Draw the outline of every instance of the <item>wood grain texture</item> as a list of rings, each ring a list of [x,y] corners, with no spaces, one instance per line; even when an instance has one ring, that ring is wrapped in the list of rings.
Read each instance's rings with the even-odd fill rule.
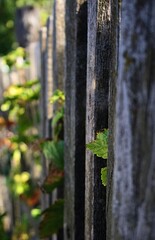
[[[88,51],[87,74],[87,103],[86,126],[86,141],[87,143],[91,142],[95,138],[98,131],[102,131],[104,128],[108,128],[108,94],[110,71],[110,55],[111,51],[110,46],[110,1],[94,0],[90,0],[88,3]],[[106,191],[101,182],[101,168],[105,166],[106,163],[103,159],[95,157],[90,151],[86,151],[86,181],[85,214],[85,239],[90,240],[95,240],[106,239]]]
[[[113,239],[132,240],[148,239],[151,240],[155,239],[155,204],[155,190],[154,186],[155,182],[155,150],[154,146],[155,138],[155,55],[155,18],[154,20],[155,5],[155,1],[142,1],[138,0],[130,1],[124,0],[122,3],[122,12],[121,31],[120,46],[119,73],[117,85],[116,129],[115,146],[115,161],[114,178],[113,203],[114,235]]]
[[[85,110],[86,100],[85,102],[86,94],[86,73],[87,51],[87,5],[86,1],[82,1],[66,0],[66,50],[65,87],[66,98],[65,111],[65,201],[64,238],[70,240],[84,240],[84,204],[85,182]]]
[[[109,92],[109,103],[108,114],[109,112],[108,121],[108,127],[109,131],[108,142],[108,159],[107,164],[108,170],[107,179],[106,200],[106,215],[107,227],[106,240],[111,240],[112,238],[112,220],[113,222],[112,213],[112,206],[113,176],[114,162],[115,158],[114,151],[114,142],[115,124],[115,120],[116,98],[116,84],[118,73],[118,51],[119,45],[118,47],[119,39],[119,8],[118,1],[116,0],[111,0],[110,4],[111,6],[111,23],[110,38],[111,50],[110,71]]]

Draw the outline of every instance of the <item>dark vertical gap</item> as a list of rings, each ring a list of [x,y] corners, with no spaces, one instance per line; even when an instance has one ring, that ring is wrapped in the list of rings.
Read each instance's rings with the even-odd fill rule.
[[[98,132],[103,131],[104,128],[108,128],[108,103],[109,89],[110,67],[110,58],[111,54],[110,37],[110,22],[108,18],[108,12],[109,0],[105,1],[98,1],[98,20],[96,42],[96,53],[95,72],[96,78],[95,101],[95,134]],[[94,236],[93,240],[106,240],[106,187],[103,186],[101,180],[101,169],[107,165],[107,161],[101,158],[95,156],[94,159],[94,205],[93,214]]]
[[[77,44],[76,49],[77,47],[76,60],[76,87],[75,112],[76,118],[75,133],[75,240],[84,240],[84,227],[85,203],[84,205],[85,199],[85,131],[86,109],[86,80],[87,58],[87,2],[84,2],[80,7],[79,11],[77,15]]]

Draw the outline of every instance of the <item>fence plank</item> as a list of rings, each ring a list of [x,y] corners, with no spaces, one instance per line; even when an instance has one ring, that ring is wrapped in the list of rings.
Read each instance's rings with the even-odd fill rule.
[[[121,29],[119,65],[119,72],[117,84],[116,128],[115,147],[115,165],[114,172],[113,205],[114,235],[113,239],[120,240],[134,239],[138,240],[143,239],[155,240],[155,231],[154,227],[155,223],[155,190],[154,186],[155,182],[155,150],[154,146],[155,142],[155,70],[155,20],[154,16],[155,8],[155,1],[130,1],[124,0],[122,3],[122,19],[120,29]]]
[[[84,239],[84,207],[85,175],[85,114],[86,82],[87,42],[87,2],[83,0],[73,1],[75,0],[67,0],[66,3],[66,62],[65,91],[66,95],[65,116],[65,206],[64,227],[65,225],[64,234],[64,239],[79,240]]]
[[[46,134],[46,120],[47,106],[45,96],[46,98],[46,81],[45,83],[46,76],[45,72],[46,70],[45,63],[46,63],[45,59],[46,55],[46,44],[47,32],[47,28],[45,27],[41,29],[40,34],[40,39],[41,63],[41,80],[40,78],[41,84],[41,88],[40,105],[40,111],[41,129],[41,137],[44,138],[45,138]],[[44,179],[47,174],[47,163],[44,157],[42,155],[42,177],[41,181],[42,183]],[[44,208],[48,207],[48,196],[43,194],[42,197],[41,201],[41,205],[42,209],[46,209]]]
[[[102,0],[90,0],[88,6],[88,48],[87,83],[87,106],[86,129],[86,142],[88,143],[94,140],[95,136],[98,131],[102,131],[104,128],[108,128],[108,90],[110,71],[110,57],[111,53],[110,44],[110,15],[109,0],[104,1]],[[90,151],[86,151],[86,187],[85,210],[86,214],[85,219],[85,239],[92,240],[106,239],[106,191],[101,182],[101,168],[105,166],[105,162],[103,159],[95,157]]]
[[[58,89],[64,90],[64,58],[65,38],[65,1],[63,0],[56,0],[54,1],[53,12],[53,68],[54,90],[60,88]]]
[[[108,171],[107,178],[106,207],[107,232],[106,237],[107,240],[111,240],[112,238],[112,234],[111,236],[112,230],[112,198],[113,182],[113,178],[114,158],[115,158],[114,153],[114,142],[115,122],[115,115],[116,95],[116,83],[118,68],[118,46],[119,30],[118,26],[119,22],[119,8],[118,1],[116,0],[111,0],[111,30],[110,34],[111,50],[111,60],[110,71],[109,92],[109,109],[108,124],[109,131],[108,142],[109,142],[108,147],[108,158],[107,165]]]
[[[45,96],[47,108],[46,117],[46,124],[45,137],[47,138],[51,138],[52,136],[51,122],[53,115],[53,106],[50,102],[50,99],[53,93],[53,85],[54,81],[53,76],[53,57],[52,59],[53,51],[53,47],[52,43],[53,39],[53,16],[50,16],[47,22],[47,30],[46,49],[46,60],[45,58],[46,63],[45,80],[46,84],[45,91]]]

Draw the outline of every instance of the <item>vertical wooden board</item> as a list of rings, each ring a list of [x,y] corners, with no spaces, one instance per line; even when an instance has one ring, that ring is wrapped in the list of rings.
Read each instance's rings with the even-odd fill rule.
[[[65,92],[66,96],[65,113],[65,205],[64,228],[64,239],[79,240],[84,239],[84,205],[85,173],[85,109],[86,101],[85,103],[86,91],[86,73],[87,51],[87,1],[83,0],[73,1],[75,0],[66,0],[66,49],[65,58],[66,62],[65,73]]]
[[[39,70],[40,62],[40,55],[38,49],[39,51],[39,41],[34,42],[30,43],[26,49],[28,53],[29,57],[30,64],[29,69],[29,77],[28,81],[29,79],[31,80],[38,79],[40,75],[40,68]]]
[[[97,0],[88,0],[88,51],[87,74],[87,99],[86,134],[86,143],[93,141],[96,136],[96,132],[103,131],[104,128],[108,128],[108,90],[110,71],[110,57],[111,53],[110,44],[110,16],[109,1]],[[101,182],[101,168],[105,166],[105,161],[102,159],[95,156],[89,151],[87,149],[86,156],[86,186],[85,209],[85,239],[90,240],[95,240],[106,239],[106,191]]]
[[[52,137],[51,120],[53,116],[53,106],[50,102],[50,99],[53,93],[53,84],[54,80],[53,75],[53,43],[52,45],[53,37],[53,16],[50,16],[47,22],[47,33],[46,52],[46,60],[45,58],[46,63],[45,80],[45,99],[47,112],[46,115],[46,131],[45,136],[46,138],[50,138]]]
[[[41,74],[40,78],[41,84],[41,88],[40,105],[40,113],[41,129],[41,136],[44,137],[45,135],[45,121],[46,111],[45,97],[45,56],[46,42],[47,32],[47,28],[45,27],[41,29],[40,34],[40,44],[41,66]]]
[[[42,139],[43,138],[45,138],[46,130],[46,119],[47,107],[45,97],[46,97],[46,93],[45,76],[45,72],[46,68],[45,66],[46,60],[45,62],[46,52],[46,44],[47,32],[47,28],[45,27],[41,29],[40,34],[40,40],[41,64],[41,78],[40,76],[41,86],[40,103],[40,120],[41,124],[40,129]],[[45,178],[45,177],[47,174],[47,165],[44,157],[42,155],[42,176],[41,181],[42,183]],[[47,196],[44,194],[41,199],[41,205],[42,209],[45,209],[48,205],[48,196]]]
[[[52,65],[53,85],[53,92],[57,89],[64,91],[64,73],[65,65],[64,67],[65,58],[64,60],[65,54],[65,1],[63,0],[55,0],[53,4],[53,19],[52,38]],[[52,200],[55,201],[55,199],[59,198],[63,198],[63,186],[60,186],[55,192],[55,196],[54,198],[52,193]],[[63,229],[61,229],[56,236],[51,239],[55,239],[62,240],[63,238]],[[57,107],[58,105],[57,103],[53,105],[53,116],[55,111],[57,111]],[[53,133],[54,135],[54,131],[52,131]]]
[[[128,240],[133,239],[140,240],[155,239],[155,190],[154,186],[155,182],[155,150],[154,146],[155,140],[155,65],[155,20],[154,16],[155,8],[155,3],[153,0],[149,1],[139,1],[141,0],[130,1],[124,0],[122,3],[122,8],[121,35],[119,49],[119,73],[117,85],[117,94],[115,144],[115,161],[113,189],[113,218],[114,240]]]
[[[65,38],[65,1],[63,0],[56,0],[54,1],[53,10],[53,71],[54,87],[53,85],[54,90],[60,88],[58,89],[64,90],[64,62]]]
[[[118,51],[119,25],[119,8],[118,1],[116,0],[111,0],[110,4],[111,6],[111,28],[110,32],[111,52],[110,74],[109,89],[109,94],[108,123],[109,132],[108,141],[108,158],[107,165],[108,171],[107,178],[106,205],[106,211],[107,229],[106,240],[111,240],[112,238],[112,200],[113,182],[113,178],[114,160],[115,156],[114,155],[114,142],[115,122],[115,118],[116,96],[116,83],[118,71]]]

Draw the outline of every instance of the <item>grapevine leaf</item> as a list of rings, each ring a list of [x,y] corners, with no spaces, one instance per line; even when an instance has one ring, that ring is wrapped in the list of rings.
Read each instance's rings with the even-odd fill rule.
[[[103,132],[99,132],[97,135],[96,140],[93,140],[95,141],[89,143],[86,145],[89,150],[90,150],[99,157],[102,157],[103,159],[107,159],[108,153],[108,131],[106,128]]]

